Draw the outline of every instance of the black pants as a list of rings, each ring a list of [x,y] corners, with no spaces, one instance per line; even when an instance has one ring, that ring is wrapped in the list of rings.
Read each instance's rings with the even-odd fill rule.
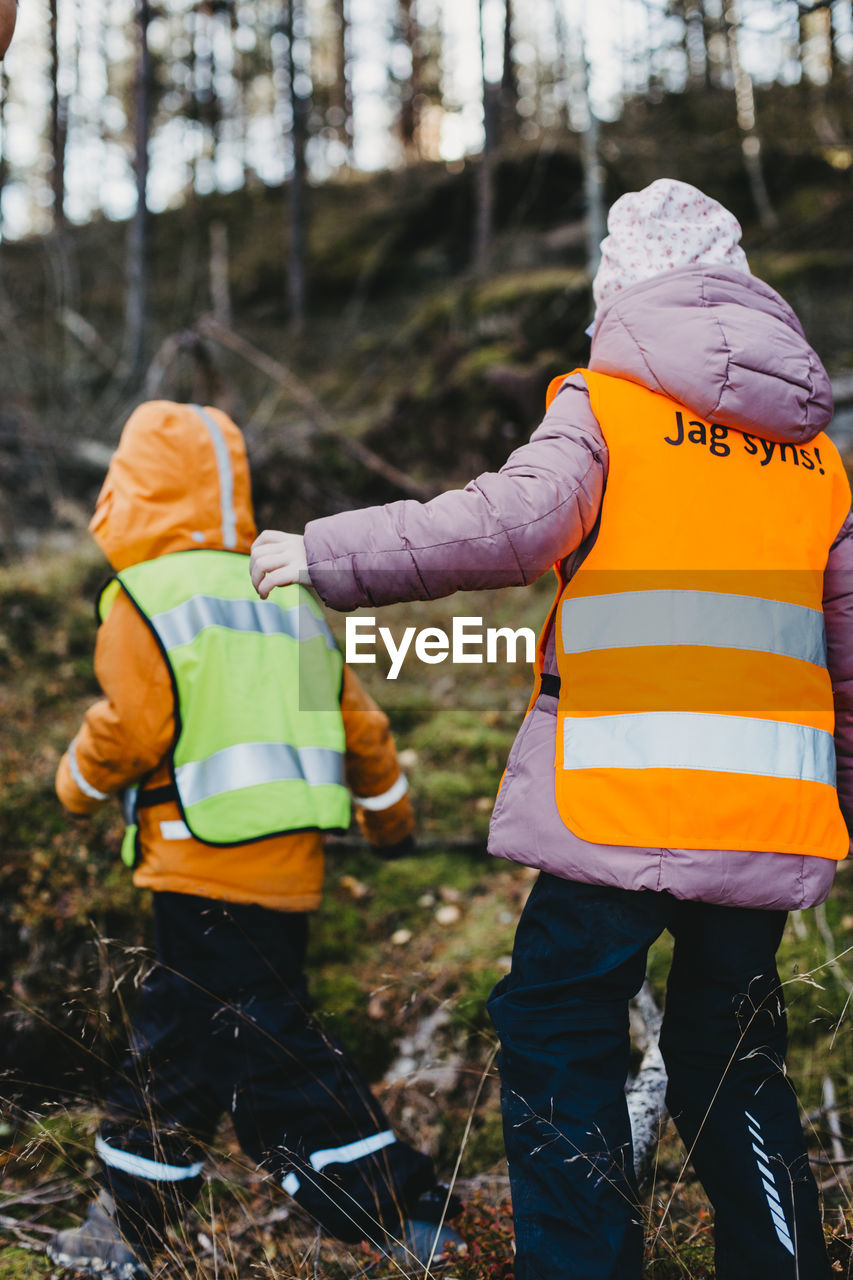
[[[516,1280],[640,1280],[644,1232],[633,1171],[631,1137],[625,1097],[629,1049],[628,1002],[642,984],[649,945],[667,928],[675,939],[661,1042],[669,1080],[667,1105],[715,1211],[717,1280],[822,1280],[829,1275],[814,1179],[810,1172],[793,1088],[784,1073],[787,1022],[774,957],[783,932],[786,913],[732,908],[676,900],[667,893],[637,892],[579,884],[541,874],[525,907],[517,932],[511,973],[496,986],[488,1005],[501,1042],[502,1105],[516,1229]]]
[[[435,1184],[431,1160],[396,1139],[380,1106],[341,1049],[312,1022],[303,968],[307,934],[306,916],[180,894],[156,893],[154,902],[158,961],[146,981],[134,1015],[129,1052],[109,1092],[105,1117],[97,1143],[105,1182],[116,1199],[120,1221],[130,1239],[149,1246],[166,1224],[181,1214],[200,1188],[202,1154],[224,1112],[230,1113],[241,1148],[332,1234],[346,1241],[383,1240],[380,1223],[394,1232],[413,1200]]]

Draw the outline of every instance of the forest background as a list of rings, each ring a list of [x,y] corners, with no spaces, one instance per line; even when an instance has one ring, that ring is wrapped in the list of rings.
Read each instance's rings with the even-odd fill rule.
[[[846,457],[853,444],[853,3],[782,0],[541,0],[289,0],[25,0],[0,80],[0,1102],[0,1280],[52,1274],[39,1249],[49,1231],[79,1219],[92,1185],[97,1100],[122,1044],[150,940],[150,907],[118,862],[121,817],[108,807],[88,826],[66,818],[52,794],[55,765],[95,692],[91,598],[107,571],[84,528],[123,422],[140,399],[162,396],[219,405],[247,432],[259,524],[298,530],[309,518],[363,503],[429,495],[501,463],[538,423],[548,379],[586,361],[591,279],[608,203],[662,175],[695,182],[738,214],[751,267],[792,302],[833,377],[838,409],[833,432]],[[485,835],[496,786],[530,689],[529,667],[410,666],[392,683],[381,663],[358,671],[391,717],[419,813],[418,857],[384,865],[351,836],[330,846],[326,899],[312,929],[311,984],[326,1024],[362,1065],[401,1132],[430,1151],[465,1194],[468,1255],[452,1264],[457,1280],[504,1280],[511,1275],[511,1236],[492,1035],[483,1001],[505,969],[530,874],[485,857]],[[792,1069],[822,1195],[836,1274],[853,1276],[851,951],[853,880],[844,863],[827,907],[791,917],[779,963],[790,1007]],[[323,1242],[240,1155],[224,1125],[196,1216],[172,1242],[171,1274],[190,1277],[386,1275],[377,1259]],[[649,1278],[712,1277],[707,1206],[670,1128],[664,1130],[646,1190]],[[546,581],[525,589],[384,611],[383,624],[449,627],[454,614],[482,616],[487,626],[539,627],[550,597]],[[649,982],[660,1003],[668,960],[665,940],[652,953]]]

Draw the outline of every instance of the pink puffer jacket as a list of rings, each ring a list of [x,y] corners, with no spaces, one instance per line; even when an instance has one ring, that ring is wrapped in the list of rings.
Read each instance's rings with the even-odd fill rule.
[[[560,559],[569,577],[590,549],[607,476],[607,449],[581,377],[567,380],[528,443],[514,452],[500,472],[481,475],[463,490],[448,492],[425,504],[405,501],[317,520],[305,530],[311,580],[328,606],[343,609],[438,597],[452,592],[530,583]],[[832,400],[828,377],[791,308],[767,285],[730,267],[691,265],[622,290],[599,311],[589,368],[633,380],[687,405],[703,418],[782,442],[805,444],[830,423]],[[819,857],[777,853],[604,846],[581,841],[561,822],[553,795],[557,699],[542,694],[524,722],[514,744],[492,818],[490,852],[574,880],[642,890],[667,890],[677,897],[741,906],[787,909],[806,907],[824,900],[831,887],[836,863]],[[828,659],[835,699],[838,793],[848,827],[853,823],[853,517],[848,515],[830,552],[823,590]],[[545,671],[557,673],[553,636],[547,642]]]

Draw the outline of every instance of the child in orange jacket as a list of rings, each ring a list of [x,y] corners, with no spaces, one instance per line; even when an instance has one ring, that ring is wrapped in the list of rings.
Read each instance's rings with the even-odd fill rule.
[[[94,665],[104,697],[92,706],[57,770],[57,794],[70,811],[85,815],[118,794],[131,795],[135,884],[154,890],[157,963],[145,983],[135,1012],[128,1056],[111,1087],[97,1144],[104,1185],[81,1227],[57,1233],[46,1246],[52,1261],[82,1274],[140,1277],[164,1227],[191,1201],[200,1186],[203,1149],[224,1111],[229,1111],[242,1148],[331,1233],[345,1240],[401,1238],[391,1249],[425,1258],[457,1235],[439,1223],[445,1204],[429,1159],[400,1141],[350,1061],[313,1023],[303,970],[309,913],[321,901],[324,830],[339,824],[351,790],[360,826],[371,843],[394,855],[411,848],[412,811],[386,718],[342,662],[318,608],[304,589],[260,613],[247,568],[255,531],[243,435],[225,413],[196,406],[153,401],[140,407],[127,422],[89,527],[118,576],[103,598]],[[250,813],[261,795],[272,815],[259,825]],[[312,676],[311,698],[322,714],[305,711],[304,673]],[[236,739],[223,748],[219,738],[230,726]],[[271,743],[269,724],[282,726]]]

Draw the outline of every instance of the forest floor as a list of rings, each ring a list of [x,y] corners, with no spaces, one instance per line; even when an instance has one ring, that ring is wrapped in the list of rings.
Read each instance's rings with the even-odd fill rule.
[[[351,837],[330,847],[326,893],[313,925],[309,973],[321,1019],[363,1068],[399,1132],[433,1155],[443,1179],[455,1182],[467,1205],[460,1226],[469,1248],[443,1272],[460,1280],[509,1280],[512,1274],[512,1227],[499,1110],[495,1038],[485,1011],[485,998],[508,966],[515,923],[535,877],[528,869],[486,857],[485,837],[495,789],[529,694],[529,669],[522,663],[472,669],[444,664],[388,680],[382,661],[358,673],[391,717],[418,813],[419,853],[387,864]],[[94,627],[89,600],[106,567],[94,550],[85,548],[0,570],[0,712],[5,742],[0,768],[0,991],[4,1012],[5,1101],[0,1112],[0,1279],[55,1275],[40,1249],[51,1230],[78,1221],[94,1186],[93,1144],[99,1091],[124,1038],[136,980],[146,964],[151,940],[148,894],[135,891],[118,859],[121,819],[109,807],[90,824],[63,815],[51,789],[56,764],[94,690],[90,658]],[[844,1160],[853,1148],[853,1024],[848,1006],[853,965],[848,949],[853,925],[853,877],[844,863],[826,910],[791,916],[780,955],[790,1019],[790,1065],[824,1202],[835,1273],[853,1276],[853,1208]],[[242,1157],[226,1122],[207,1161],[204,1193],[156,1274],[190,1279],[400,1277],[400,1270],[369,1251],[321,1239],[298,1211]],[[709,1209],[670,1124],[663,1134],[645,1201],[648,1280],[707,1280],[714,1275]],[[453,614],[481,615],[488,626],[538,627],[549,603],[550,582],[535,587],[386,610],[382,620],[397,634],[404,625],[451,627]],[[664,939],[652,951],[648,977],[662,1002],[669,950]]]

